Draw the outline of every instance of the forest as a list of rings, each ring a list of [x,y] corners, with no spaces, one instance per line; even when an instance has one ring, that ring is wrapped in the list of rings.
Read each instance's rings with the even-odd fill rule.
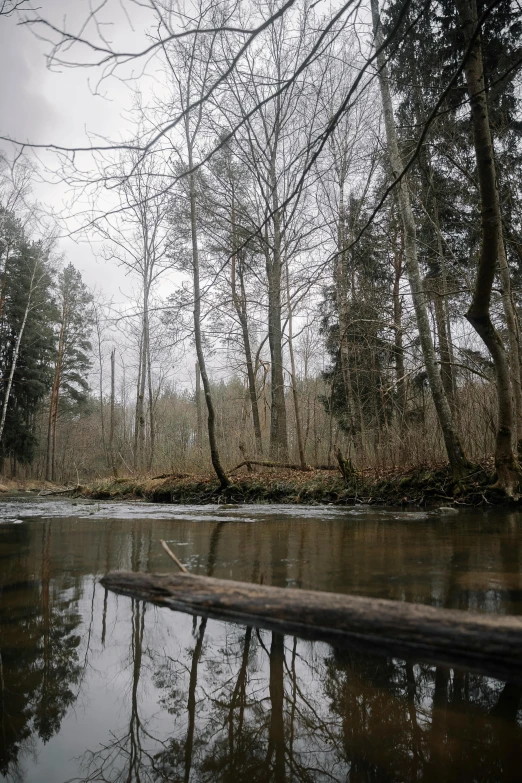
[[[79,484],[103,477],[213,473],[225,489],[235,466],[267,463],[305,470],[341,466],[350,471],[405,471],[417,466],[447,464],[457,477],[490,459],[492,481],[507,497],[517,496],[522,473],[522,348],[520,334],[522,250],[521,174],[522,170],[522,9],[516,0],[375,0],[323,4],[306,0],[212,0],[127,2],[129,15],[140,12],[129,49],[110,2],[85,12],[75,25],[57,21],[29,3],[6,0],[0,4],[0,26],[15,18],[45,44],[49,68],[76,69],[75,79],[91,79],[101,95],[119,81],[128,89],[129,103],[118,140],[99,138],[94,127],[86,145],[64,146],[59,139],[1,137],[0,180],[0,460],[4,477]],[[92,290],[60,248],[64,231],[91,245],[99,266],[99,284]],[[110,260],[131,285],[131,293],[117,302],[104,291],[103,263]],[[60,212],[48,210],[37,193],[42,178],[73,195]]]

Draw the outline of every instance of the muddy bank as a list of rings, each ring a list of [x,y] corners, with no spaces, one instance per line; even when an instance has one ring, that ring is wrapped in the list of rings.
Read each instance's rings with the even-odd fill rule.
[[[222,491],[213,475],[165,476],[160,478],[132,477],[101,480],[81,489],[80,495],[97,499],[144,499],[155,502],[190,504],[200,504],[220,502],[239,503],[281,503],[354,505],[360,503],[375,505],[406,506],[465,505],[475,506],[494,505],[515,505],[493,487],[494,475],[491,462],[473,467],[464,477],[456,479],[447,466],[413,468],[409,470],[365,473],[359,472],[346,480],[339,472],[328,470],[313,470],[306,472],[277,469],[235,475],[230,487]]]

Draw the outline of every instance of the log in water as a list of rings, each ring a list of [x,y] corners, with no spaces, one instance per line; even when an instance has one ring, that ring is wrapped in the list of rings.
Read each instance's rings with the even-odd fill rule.
[[[335,644],[356,644],[384,654],[414,655],[430,662],[458,665],[500,678],[522,681],[522,618],[511,616],[494,616],[396,601],[324,592],[280,588],[187,574],[164,575],[128,572],[112,572],[100,580],[107,589],[175,610],[329,642]]]

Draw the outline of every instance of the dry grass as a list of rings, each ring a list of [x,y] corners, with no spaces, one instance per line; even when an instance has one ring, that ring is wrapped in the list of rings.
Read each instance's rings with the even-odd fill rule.
[[[494,480],[492,460],[476,465],[462,478],[455,478],[446,464],[376,471],[368,470],[360,471],[348,483],[335,471],[314,470],[307,472],[279,469],[268,469],[234,476],[234,482],[223,492],[212,474],[169,476],[157,479],[146,477],[126,477],[102,480],[83,488],[83,495],[100,499],[120,499],[139,498],[155,502],[198,504],[226,502],[241,503],[288,503],[352,505],[359,503],[378,505],[468,505],[507,504],[506,498],[491,486]]]

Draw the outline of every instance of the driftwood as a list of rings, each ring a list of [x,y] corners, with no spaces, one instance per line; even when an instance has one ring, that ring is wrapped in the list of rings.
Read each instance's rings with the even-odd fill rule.
[[[311,466],[304,467],[298,464],[284,463],[275,462],[264,460],[246,459],[227,472],[230,474],[233,473],[242,467],[254,465],[267,467],[288,469],[305,472],[313,470]]]
[[[186,473],[164,473],[151,477],[150,481],[151,480],[157,480],[169,478],[173,478],[177,479],[186,478],[190,476],[190,474]]]
[[[105,587],[114,591],[176,610],[330,642],[336,644],[352,644],[383,654],[410,656],[436,664],[453,664],[503,679],[522,681],[522,617],[486,615],[389,600],[312,591],[280,588],[186,574],[164,575],[124,572],[112,572],[100,580]]]
[[[45,491],[43,490],[38,493],[38,496],[51,496],[62,495],[77,492],[81,492],[84,488],[80,485],[76,485],[76,486],[68,488],[57,490],[59,489],[53,490],[49,490]]]

